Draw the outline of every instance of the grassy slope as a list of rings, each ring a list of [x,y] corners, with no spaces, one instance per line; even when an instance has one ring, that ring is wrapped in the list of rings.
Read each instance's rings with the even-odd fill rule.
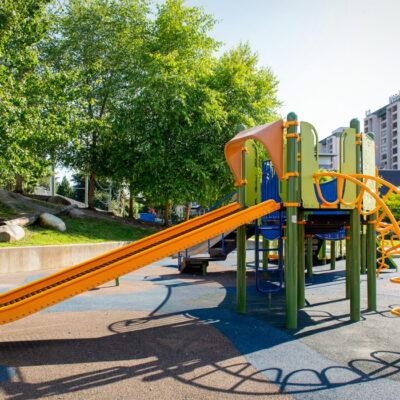
[[[30,246],[41,245],[50,245],[80,243],[90,243],[110,241],[134,241],[155,232],[155,229],[137,227],[112,221],[100,220],[86,218],[80,219],[62,218],[67,225],[67,231],[63,233],[35,226],[30,226],[25,229],[26,233],[25,238],[17,242],[9,243],[0,243],[0,247]]]

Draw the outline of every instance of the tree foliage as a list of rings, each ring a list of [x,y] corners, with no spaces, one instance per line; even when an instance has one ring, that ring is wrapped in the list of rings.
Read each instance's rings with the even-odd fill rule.
[[[5,151],[0,157],[0,166],[8,165],[6,169],[11,174],[28,174],[58,163],[90,176],[89,203],[94,207],[96,179],[111,181],[119,193],[130,193],[131,197],[139,195],[152,205],[164,207],[167,222],[171,205],[196,201],[206,206],[233,190],[232,178],[224,158],[224,145],[243,126],[252,126],[265,123],[276,117],[278,81],[269,68],[259,68],[257,56],[247,43],[221,53],[221,44],[211,36],[216,20],[201,8],[188,6],[183,0],[167,0],[160,2],[141,0],[69,0],[54,4],[45,11],[46,0],[5,0],[0,19],[3,36],[0,40],[1,95],[0,118],[1,149]],[[10,140],[17,134],[18,140]]]
[[[16,175],[29,176],[34,176],[41,172],[42,161],[37,154],[31,151],[32,143],[39,144],[35,122],[37,122],[38,105],[31,95],[33,77],[38,60],[35,45],[45,32],[46,26],[44,11],[47,0],[4,0],[0,5],[0,168],[2,172],[0,179],[3,183],[14,179]]]
[[[72,198],[73,194],[73,191],[71,186],[66,176],[65,175],[57,188],[57,194],[70,198]]]
[[[104,145],[104,138],[107,134],[118,135],[117,127],[113,122],[112,108],[117,104],[125,101],[125,94],[128,89],[137,90],[136,83],[143,72],[138,66],[141,53],[137,50],[146,37],[146,24],[147,4],[141,0],[120,1],[112,0],[97,0],[89,1],[71,0],[61,9],[56,9],[51,16],[52,24],[46,39],[42,46],[43,59],[52,71],[59,73],[67,71],[71,78],[67,87],[68,101],[77,116],[71,128],[70,137],[76,136],[76,140],[71,140],[64,153],[64,164],[91,175],[89,193],[89,205],[93,207],[95,178],[99,174],[105,175],[109,172],[104,170],[107,149]]]
[[[119,104],[116,114],[120,123],[119,136],[110,140],[110,148],[116,147],[109,158],[122,179],[132,182],[131,189],[144,194],[145,198],[153,204],[168,208],[170,203],[185,203],[196,200],[204,204],[212,202],[232,190],[232,180],[224,158],[223,146],[236,132],[240,124],[251,125],[268,122],[275,115],[278,104],[276,97],[277,81],[271,71],[257,67],[257,57],[245,43],[217,58],[216,53],[220,45],[210,35],[215,22],[213,17],[194,7],[186,7],[182,0],[170,0],[159,6],[149,37],[145,44],[142,66],[145,70],[140,91],[130,91],[129,101]]]

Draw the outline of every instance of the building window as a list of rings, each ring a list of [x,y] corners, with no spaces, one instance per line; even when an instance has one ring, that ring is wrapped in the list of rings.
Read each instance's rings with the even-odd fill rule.
[[[383,159],[381,160],[386,160],[387,158],[387,154],[382,154],[381,158]]]
[[[397,139],[393,139],[393,145],[397,145]]]
[[[393,138],[395,136],[397,136],[397,130],[393,130],[392,134]]]
[[[392,108],[392,112],[396,112],[397,110],[397,105],[394,105]]]
[[[392,127],[393,129],[397,128],[397,122],[394,122]]]
[[[393,164],[393,169],[397,169],[398,168],[397,164]]]
[[[392,115],[392,119],[395,120],[397,119],[397,113],[396,113]]]
[[[393,147],[393,151],[392,149],[393,154],[397,154],[397,147]]]

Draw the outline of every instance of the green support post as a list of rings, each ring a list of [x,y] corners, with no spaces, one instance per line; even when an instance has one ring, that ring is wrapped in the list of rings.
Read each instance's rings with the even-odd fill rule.
[[[326,240],[323,240],[323,241],[320,252],[322,264],[325,265],[327,263],[326,248]]]
[[[313,275],[313,240],[312,235],[308,235],[307,238],[307,243],[306,260],[307,274],[308,278],[311,278]]]
[[[335,270],[336,266],[336,242],[333,240],[331,240],[330,243],[330,257],[331,265],[330,269],[333,270]]]
[[[366,238],[365,225],[362,225],[361,228],[361,272],[362,274],[366,274],[367,270],[367,263],[366,244]]]
[[[298,213],[299,222],[298,227],[298,290],[297,294],[298,296],[297,300],[299,310],[305,306],[305,255],[304,251],[305,247],[305,226],[303,222],[304,214],[303,210],[299,210]]]
[[[353,322],[359,321],[361,316],[360,311],[360,272],[361,256],[360,247],[361,243],[360,238],[360,217],[357,209],[352,209],[350,217],[350,242],[351,250],[350,281],[350,315]]]
[[[237,299],[237,311],[240,313],[246,313],[246,226],[242,224],[237,230]],[[245,207],[246,189],[246,150],[244,147],[242,150],[242,183],[239,189],[239,202],[242,207]]]
[[[298,166],[297,155],[298,151],[297,130],[297,115],[293,112],[288,114],[287,119],[289,125],[287,131],[287,161],[287,172],[288,176],[287,185],[287,201],[289,204],[286,208],[286,222],[287,252],[285,280],[286,308],[286,320],[288,329],[297,329],[298,298],[297,296],[298,282],[298,265],[298,234],[297,215],[298,207],[292,204],[298,203],[298,177],[295,175],[298,174]]]
[[[367,275],[368,305],[368,309],[372,311],[377,311],[376,281],[376,238],[375,221],[377,216],[378,215],[374,214],[367,216],[366,248],[370,251],[367,252]]]
[[[350,299],[350,278],[351,262],[351,258],[352,254],[350,242],[350,226],[346,226],[345,233],[346,231],[345,249],[346,253],[345,254],[345,266],[346,272],[345,270],[346,282],[345,280],[346,288],[346,299]]]
[[[351,209],[350,222],[350,235],[351,237],[350,242],[352,254],[352,260],[350,272],[350,315],[351,321],[355,322],[359,321],[361,317],[360,302],[360,280],[361,258],[361,249],[360,226],[360,216],[357,208]],[[361,145],[356,145],[356,173],[362,173],[362,168]],[[357,135],[360,133],[360,124],[358,119],[353,119],[350,123],[351,128],[355,129]],[[357,184],[356,193],[359,194],[359,188]],[[355,142],[361,142],[359,139]]]
[[[119,286],[120,284],[119,277],[115,279],[115,286]]]

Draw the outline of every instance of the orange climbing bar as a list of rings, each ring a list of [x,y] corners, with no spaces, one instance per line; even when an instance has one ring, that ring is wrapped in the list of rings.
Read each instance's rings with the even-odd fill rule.
[[[241,210],[237,203],[224,207],[141,240],[62,271],[0,295],[0,324],[11,322],[29,315],[109,281],[161,259],[193,246],[204,241],[257,219],[262,216],[280,209],[280,205],[272,200]]]
[[[335,206],[339,204],[347,206],[355,206],[360,214],[365,216],[379,213],[375,222],[376,230],[379,236],[380,244],[378,248],[382,255],[377,259],[378,267],[377,274],[388,267],[384,260],[391,254],[398,254],[400,248],[400,244],[395,244],[393,238],[400,238],[400,227],[398,222],[395,218],[386,204],[387,198],[393,193],[399,195],[400,191],[397,187],[377,176],[358,174],[350,174],[348,175],[335,172],[322,172],[313,174],[318,196],[326,206]],[[333,202],[328,202],[324,199],[320,189],[319,178],[325,176],[333,177],[337,178],[337,199]],[[359,193],[352,202],[345,202],[342,197],[344,181],[346,180],[355,184],[360,188]],[[377,204],[374,209],[367,211],[363,209],[363,199],[365,192],[373,197]],[[368,181],[375,181],[375,187],[384,186],[389,190],[382,198],[367,185]],[[391,246],[385,246],[385,236],[392,232],[391,241]],[[386,218],[390,222],[385,222]]]
[[[283,133],[284,125],[283,120],[278,120],[276,122],[259,126],[243,131],[239,133],[225,145],[225,158],[234,176],[235,182],[238,187],[242,184],[242,149],[246,141],[252,139],[260,141],[267,151],[279,179],[282,179],[284,174],[283,151]]]

